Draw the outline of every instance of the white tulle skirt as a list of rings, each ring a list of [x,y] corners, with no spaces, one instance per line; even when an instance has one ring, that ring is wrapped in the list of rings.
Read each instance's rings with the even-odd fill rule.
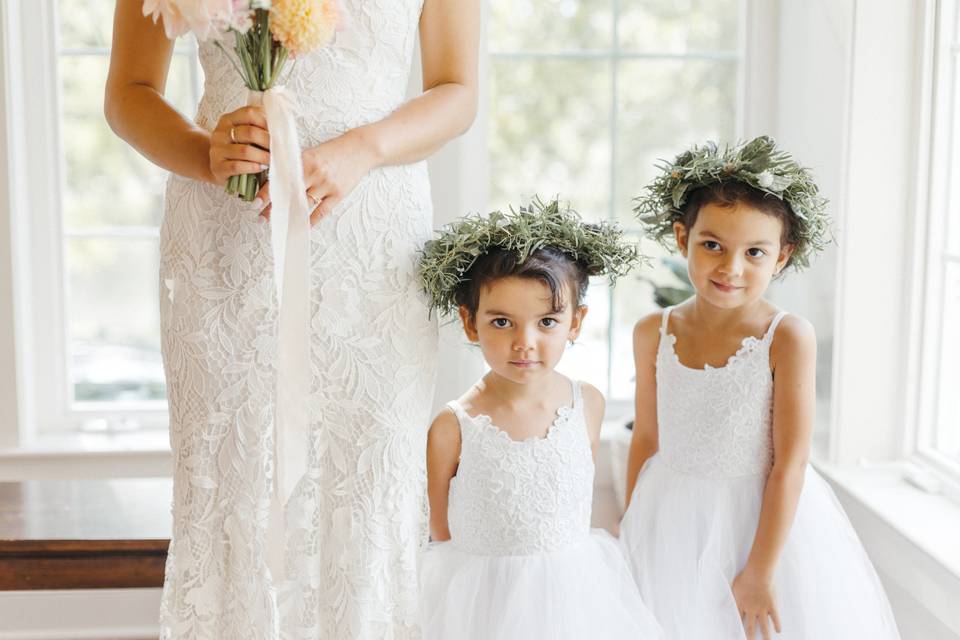
[[[725,640],[744,640],[745,634],[731,590],[732,581],[745,564],[757,529],[766,476],[715,479],[675,472],[656,454],[642,470],[621,527],[621,542],[630,561],[642,597],[662,627],[667,638]],[[774,636],[780,640],[885,640],[899,638],[890,605],[875,571],[851,525],[828,484],[809,466],[796,515],[775,573],[775,592],[783,633]]]
[[[459,550],[452,542],[432,543],[421,559],[421,607],[423,638],[427,640],[579,640],[595,638],[609,640],[644,640],[663,637],[656,622],[642,601],[622,552],[614,538],[602,530],[593,530],[583,542],[559,551],[529,555],[496,556],[478,555]]]

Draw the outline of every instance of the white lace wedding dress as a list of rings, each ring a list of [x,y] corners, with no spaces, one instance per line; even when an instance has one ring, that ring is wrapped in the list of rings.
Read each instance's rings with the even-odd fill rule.
[[[162,342],[170,405],[170,432],[174,469],[173,531],[161,608],[162,639],[332,639],[418,637],[416,557],[424,531],[425,438],[434,383],[436,332],[415,277],[416,252],[433,230],[430,191],[424,163],[373,170],[312,234],[312,324],[310,345],[314,380],[310,401],[311,421],[308,471],[286,507],[285,580],[276,585],[267,567],[265,541],[271,495],[273,398],[275,375],[276,317],[269,225],[258,223],[258,211],[215,186],[171,176],[161,232],[161,296]],[[313,146],[360,125],[383,118],[404,102],[422,0],[339,0],[347,21],[329,48],[297,60],[287,84],[302,106],[298,127],[302,147]],[[245,104],[247,93],[236,70],[212,42],[199,46],[206,84],[196,120],[210,130],[221,115]]]

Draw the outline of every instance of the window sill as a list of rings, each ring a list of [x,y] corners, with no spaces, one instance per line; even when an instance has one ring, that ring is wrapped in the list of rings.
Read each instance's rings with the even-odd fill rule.
[[[898,600],[909,599],[911,608],[921,608],[944,628],[960,636],[960,611],[955,604],[960,590],[960,546],[957,542],[957,533],[960,529],[960,505],[944,496],[927,492],[904,480],[907,463],[893,463],[868,467],[833,464],[815,461],[814,466],[832,486],[888,589],[888,593],[897,610]]]
[[[101,478],[118,477],[165,477],[171,475],[171,455],[168,432],[164,430],[118,433],[80,433],[46,434],[34,438],[19,447],[0,449],[0,481],[11,481],[35,479]]]

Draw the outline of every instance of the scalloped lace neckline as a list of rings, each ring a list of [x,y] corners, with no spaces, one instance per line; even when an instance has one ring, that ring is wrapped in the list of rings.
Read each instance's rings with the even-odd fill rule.
[[[750,335],[743,338],[740,346],[735,353],[729,356],[725,364],[718,367],[705,363],[703,368],[696,368],[685,365],[680,360],[675,348],[677,340],[675,335],[667,331],[664,332],[669,340],[668,347],[673,360],[678,366],[685,370],[698,372],[721,371],[729,368],[739,360],[753,351],[757,346],[763,342],[769,332],[769,328],[760,338]]]
[[[567,406],[560,406],[556,411],[556,416],[542,436],[532,435],[520,440],[514,439],[505,430],[493,423],[490,415],[480,413],[475,416],[471,416],[463,410],[464,415],[473,423],[482,429],[493,434],[497,438],[503,439],[512,444],[521,445],[532,443],[545,442],[553,438],[558,426],[566,422],[575,408],[574,404]]]

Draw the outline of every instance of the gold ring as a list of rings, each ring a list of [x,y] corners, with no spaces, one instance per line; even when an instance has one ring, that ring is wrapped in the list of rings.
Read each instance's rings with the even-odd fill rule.
[[[231,126],[229,133],[230,140],[235,144],[239,143],[238,142],[235,136],[235,127]]]
[[[308,192],[307,191],[306,196],[313,206],[312,205],[312,210],[317,208],[320,204],[321,200]]]

